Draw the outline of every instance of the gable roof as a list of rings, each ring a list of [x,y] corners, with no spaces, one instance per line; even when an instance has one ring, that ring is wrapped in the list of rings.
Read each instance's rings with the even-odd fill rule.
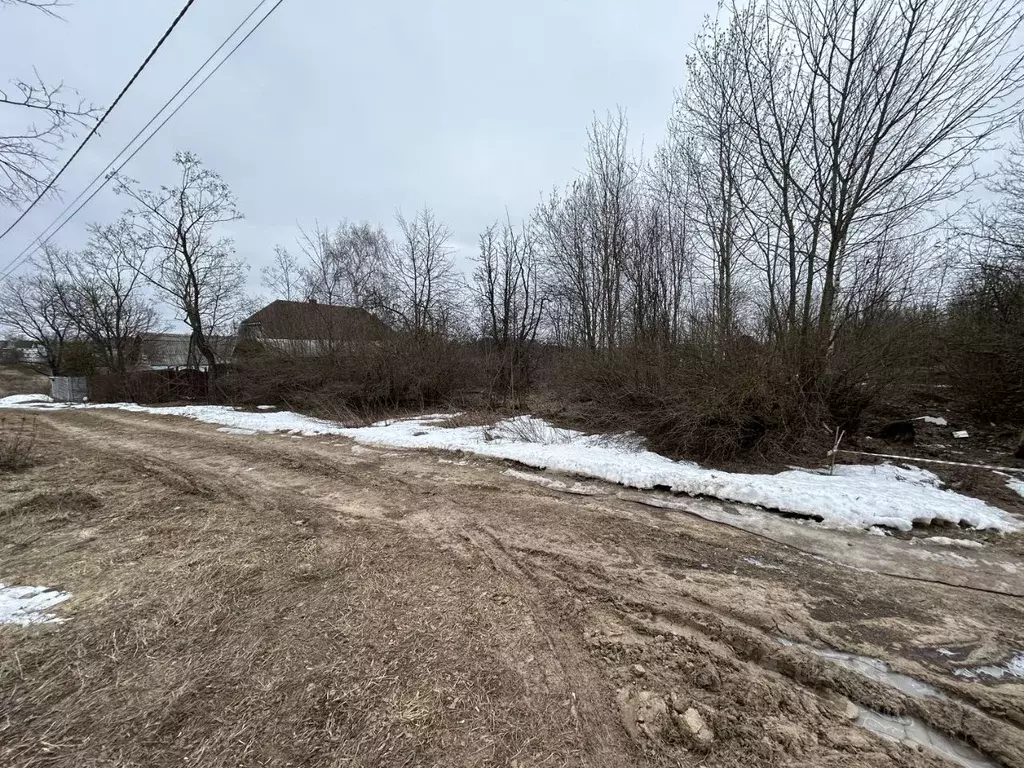
[[[387,333],[387,328],[379,319],[364,309],[356,307],[322,304],[314,301],[304,302],[276,300],[241,322],[241,336],[253,338],[292,340],[319,340],[338,341],[379,339]]]

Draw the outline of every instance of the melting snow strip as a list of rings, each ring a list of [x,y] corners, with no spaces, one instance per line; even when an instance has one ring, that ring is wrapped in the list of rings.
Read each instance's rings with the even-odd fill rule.
[[[942,546],[970,548],[975,549],[980,549],[984,548],[984,544],[977,541],[966,539],[956,539],[940,536],[933,536],[912,540],[916,543],[932,544]]]
[[[229,428],[268,432],[286,432],[293,436],[344,435],[365,444],[400,448],[462,451],[573,475],[590,477],[639,489],[664,488],[680,494],[715,498],[815,518],[830,527],[867,529],[875,525],[909,531],[915,522],[928,523],[936,519],[981,529],[1016,531],[1024,526],[1007,513],[982,501],[942,488],[935,474],[915,467],[838,465],[831,476],[814,470],[791,470],[772,475],[739,473],[710,470],[688,462],[678,462],[639,448],[635,436],[616,438],[561,429],[529,416],[514,417],[489,427],[442,427],[451,413],[383,422],[366,427],[347,428],[337,423],[298,415],[287,411],[265,412],[241,411],[223,406],[148,407],[128,404],[84,404],[72,408],[113,408],[131,412],[184,417]],[[54,404],[0,399],[0,407],[53,408]]]
[[[556,479],[510,469],[506,470],[503,474],[525,481],[537,484],[549,489],[571,494],[591,496],[603,494],[604,492],[601,488],[586,485],[576,482],[570,485]]]

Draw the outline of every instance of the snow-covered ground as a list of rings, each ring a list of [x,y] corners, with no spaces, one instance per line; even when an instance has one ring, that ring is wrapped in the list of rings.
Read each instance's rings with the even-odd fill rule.
[[[0,582],[0,624],[14,624],[25,625],[60,621],[55,616],[45,613],[45,610],[70,598],[70,594],[39,586],[6,586]]]
[[[708,469],[689,462],[678,462],[642,449],[636,436],[595,436],[551,426],[542,420],[522,415],[487,427],[441,427],[451,413],[382,422],[366,427],[352,428],[286,411],[243,411],[224,406],[145,407],[131,404],[59,405],[49,402],[31,402],[24,396],[0,399],[0,407],[45,409],[60,408],[119,409],[133,412],[186,417],[232,430],[232,434],[282,432],[298,436],[337,435],[352,438],[363,444],[399,448],[463,451],[483,456],[515,461],[528,466],[594,478],[638,489],[662,488],[693,496],[704,496],[818,518],[828,527],[868,529],[877,525],[909,531],[914,522],[926,523],[937,520],[984,529],[1015,531],[1024,527],[1009,514],[982,501],[941,488],[939,479],[931,472],[914,467],[838,465],[831,476],[821,471],[796,469],[772,475],[728,472]]]

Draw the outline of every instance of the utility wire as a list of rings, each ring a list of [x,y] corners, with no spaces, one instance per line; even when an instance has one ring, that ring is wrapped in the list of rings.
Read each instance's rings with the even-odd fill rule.
[[[4,271],[0,278],[4,278],[20,265],[27,253],[54,235],[59,229],[53,229],[58,223],[89,191],[96,182],[104,178],[140,137],[159,119],[162,114],[201,73],[210,63],[231,41],[238,33],[269,0],[260,0],[247,15],[179,88],[137,132],[112,160],[108,163],[64,209],[42,233],[29,243]],[[98,189],[89,197],[90,201]],[[63,222],[61,227],[68,222]]]
[[[100,127],[133,85],[196,0],[188,0],[159,40],[111,104],[106,110],[71,156],[49,181],[46,186],[13,223],[6,228],[0,235],[0,241],[15,228],[26,216],[49,192],[57,181],[97,132]]]
[[[271,8],[204,78],[117,168],[104,179],[102,183],[49,234],[44,233],[53,228],[60,216],[16,258],[0,277],[0,280],[6,279],[29,257],[43,244],[55,235],[79,213],[155,136],[256,31],[283,4],[284,0],[278,0]],[[246,19],[251,17],[267,0],[262,0]],[[147,125],[151,124],[167,106],[166,103]],[[184,84],[186,85],[197,76],[206,63]],[[224,46],[237,31],[237,27],[219,49]],[[120,152],[118,158],[124,153],[135,139]],[[80,199],[84,192],[76,200]]]

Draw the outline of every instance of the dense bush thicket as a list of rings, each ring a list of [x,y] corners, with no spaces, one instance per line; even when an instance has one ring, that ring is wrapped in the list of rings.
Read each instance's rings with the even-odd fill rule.
[[[420,409],[450,402],[477,389],[481,380],[478,363],[469,347],[439,334],[414,335],[396,334],[383,341],[338,348],[321,355],[297,357],[271,351],[240,358],[219,381],[219,389],[223,397],[242,405],[279,404],[322,415],[361,418],[403,409]]]
[[[982,266],[972,271],[951,306],[947,326],[948,376],[962,402],[977,415],[988,420],[1024,424],[1024,271],[1003,264],[997,269]]]

